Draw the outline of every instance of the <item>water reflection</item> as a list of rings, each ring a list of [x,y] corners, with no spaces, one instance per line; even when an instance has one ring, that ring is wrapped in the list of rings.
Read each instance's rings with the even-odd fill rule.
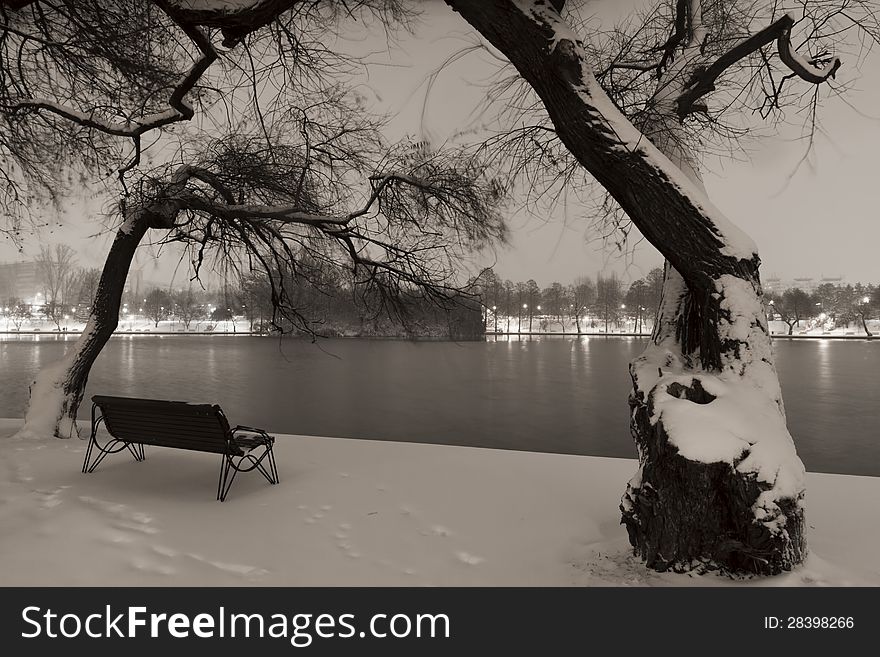
[[[831,342],[828,340],[817,340],[816,348],[817,368],[817,373],[821,387],[827,387],[831,381],[832,376],[831,367]]]
[[[90,377],[87,394],[113,394],[219,402],[235,423],[262,425],[280,432],[431,442],[626,457],[636,456],[628,431],[629,362],[643,350],[645,338],[492,336],[485,342],[462,343],[379,340],[330,340],[314,345],[305,341],[215,336],[125,336],[112,339],[99,358]],[[775,347],[790,429],[809,470],[880,475],[880,406],[876,400],[876,372],[880,371],[880,341],[776,340]],[[3,384],[0,388],[0,417],[21,417],[26,406],[27,384],[42,366],[60,357],[76,336],[14,336],[0,340]]]

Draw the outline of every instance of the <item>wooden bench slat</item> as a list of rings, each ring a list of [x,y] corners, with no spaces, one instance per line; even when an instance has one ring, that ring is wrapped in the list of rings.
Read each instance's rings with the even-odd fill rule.
[[[111,414],[104,416],[111,426],[118,427],[152,428],[158,430],[169,431],[192,432],[223,440],[228,436],[228,432],[218,424],[214,426],[206,425],[205,421],[197,422],[181,422],[163,418],[139,418],[135,416],[118,416]]]
[[[103,396],[96,396],[91,399],[101,410],[107,430],[117,438],[130,442],[216,453],[244,454],[244,450],[234,442],[230,442],[232,435],[228,423],[219,406],[207,404],[193,404],[184,402]]]

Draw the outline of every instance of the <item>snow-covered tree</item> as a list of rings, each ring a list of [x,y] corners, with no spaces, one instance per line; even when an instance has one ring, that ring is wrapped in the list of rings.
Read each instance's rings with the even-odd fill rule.
[[[205,316],[204,305],[200,294],[199,294],[190,287],[176,291],[172,296],[173,312],[176,318],[183,323],[184,329],[189,330],[193,321],[197,321],[201,319]]]
[[[76,258],[75,250],[65,244],[56,244],[52,246],[41,245],[40,253],[35,259],[39,284],[42,290],[43,315],[60,329],[63,318],[71,312],[70,305],[76,303],[78,294],[77,286],[79,271],[75,264]]]
[[[357,294],[371,302],[371,312],[394,312],[413,298],[450,306],[462,295],[458,268],[470,252],[504,237],[505,229],[497,208],[505,192],[473,157],[424,145],[384,143],[381,119],[372,115],[349,75],[358,63],[324,45],[344,22],[379,20],[380,28],[406,18],[407,14],[395,0],[245,3],[216,7],[164,0],[24,1],[0,10],[0,137],[1,201],[16,208],[29,193],[56,197],[57,172],[62,165],[87,166],[91,172],[110,172],[120,198],[115,215],[116,230],[83,334],[62,360],[41,370],[33,386],[23,434],[68,436],[77,434],[75,420],[92,364],[116,328],[125,280],[136,250],[148,234],[157,242],[180,245],[195,277],[206,263],[233,274],[261,271],[269,281],[273,313],[266,319],[282,330],[313,328],[296,304],[288,282],[311,276],[313,262],[349,272]]]
[[[837,72],[842,62],[830,52],[851,30],[866,44],[878,35],[873,3],[836,1],[803,3],[688,0],[659,3],[647,17],[605,35],[593,34],[566,0],[446,0],[448,4],[511,62],[538,102],[517,104],[532,108],[538,125],[524,125],[542,140],[542,160],[554,176],[579,168],[600,184],[624,215],[667,260],[663,297],[650,345],[632,365],[632,431],[639,449],[640,466],[624,494],[620,510],[634,549],[652,568],[685,570],[700,566],[769,574],[792,568],[805,556],[804,470],[788,431],[763,302],[756,245],[709,201],[700,174],[699,139],[743,124],[724,124],[730,108],[753,109],[771,117],[787,104],[803,101],[809,116],[817,107],[820,90]]]
[[[569,311],[570,318],[574,320],[577,332],[580,336],[583,328],[583,322],[587,314],[588,310],[594,303],[596,299],[596,287],[592,280],[586,277],[579,277],[568,287]]]

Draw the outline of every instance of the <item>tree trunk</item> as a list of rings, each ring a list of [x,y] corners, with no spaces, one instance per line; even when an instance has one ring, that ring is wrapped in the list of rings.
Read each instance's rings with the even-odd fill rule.
[[[787,430],[758,275],[759,260],[753,243],[709,202],[692,162],[673,138],[655,145],[621,113],[596,82],[585,46],[558,15],[563,2],[492,0],[445,0],[508,58],[539,96],[561,142],[622,207],[639,231],[667,260],[663,299],[651,341],[644,354],[632,364],[631,429],[638,448],[640,465],[621,502],[622,519],[635,550],[651,568],[686,570],[701,564],[736,572],[777,573],[801,562],[805,554],[803,501],[804,471]],[[701,57],[698,39],[687,53],[679,53],[652,101],[658,112],[651,120],[658,136],[669,130],[680,136],[676,100]]]
[[[719,569],[735,573],[777,574],[803,561],[806,551],[803,503],[803,469],[787,431],[778,379],[772,361],[771,337],[764,309],[757,265],[749,277],[718,277],[711,297],[666,262],[662,300],[651,342],[643,355],[632,363],[631,430],[639,452],[640,469],[628,485],[620,507],[631,545],[649,567],[659,570]],[[688,148],[674,111],[656,117],[657,124],[642,126],[644,132],[696,187],[705,192],[696,157]],[[772,446],[761,445],[757,435],[766,431],[773,436]],[[764,459],[766,450],[782,450],[782,460]],[[721,357],[721,368],[715,367],[715,353]],[[751,416],[761,418],[755,423],[742,419]],[[656,107],[663,111],[662,95]]]
[[[805,555],[802,467],[792,448],[777,470],[764,461],[763,451],[775,449],[748,436],[739,444],[730,439],[741,430],[781,434],[775,448],[787,448],[782,405],[732,374],[737,370],[761,370],[768,388],[775,384],[775,374],[769,361],[732,361],[722,374],[705,368],[697,358],[684,356],[678,337],[691,293],[681,276],[667,262],[663,296],[652,339],[644,354],[630,365],[634,391],[630,395],[631,431],[639,452],[639,469],[628,485],[621,503],[622,520],[636,554],[655,570],[720,569],[727,572],[777,574],[801,562]],[[769,334],[763,344],[756,334],[746,349],[769,353]],[[759,414],[757,422],[743,421],[745,414]],[[712,444],[720,435],[728,446]]]
[[[61,360],[42,369],[31,386],[29,405],[21,435],[32,437],[49,437],[69,438],[79,435],[76,418],[84,393],[90,370],[95,360],[117,327],[122,295],[131,263],[136,250],[147,229],[147,223],[142,213],[132,213],[118,230],[107,257],[90,314],[80,338]]]

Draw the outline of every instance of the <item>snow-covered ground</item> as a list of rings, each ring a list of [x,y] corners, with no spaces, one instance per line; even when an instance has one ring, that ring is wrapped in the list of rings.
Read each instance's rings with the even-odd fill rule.
[[[10,437],[22,422],[0,419],[0,527],[0,585],[759,585],[880,585],[876,548],[880,530],[880,479],[809,473],[807,511],[812,552],[807,565],[790,574],[763,580],[734,581],[713,575],[693,576],[647,572],[629,552],[617,509],[622,488],[635,470],[635,462],[628,460],[403,443],[279,435],[276,450],[282,484],[272,487],[256,472],[238,477],[225,504],[214,500],[220,458],[212,455],[148,447],[146,461],[138,464],[126,454],[111,456],[90,476],[79,473],[86,441],[33,441]]]
[[[799,336],[819,337],[826,336],[839,337],[844,336],[867,337],[864,328],[859,321],[844,325],[834,325],[830,323],[822,323],[814,320],[812,321],[803,321],[793,327],[792,336]],[[789,328],[787,323],[777,320],[769,321],[771,333],[775,336],[788,336]],[[880,320],[867,320],[868,330],[876,337],[880,333]]]
[[[240,333],[249,331],[250,322],[243,316],[237,317],[232,320],[213,321],[209,320],[192,321],[187,329],[182,322],[175,320],[162,320],[157,324],[150,319],[138,316],[132,316],[128,318],[121,318],[116,333],[191,333],[204,332],[227,333]],[[40,333],[46,333],[55,335],[69,333],[80,333],[84,327],[85,323],[74,319],[62,320],[59,329],[54,322],[42,319],[33,319],[23,322],[18,330],[13,322],[0,319],[0,331],[25,334]]]
[[[509,333],[514,334],[578,334],[576,322],[567,318],[560,321],[555,318],[543,317],[534,317],[530,329],[528,319],[524,319],[520,329],[516,317],[512,317],[509,326],[505,318],[498,318],[497,332],[503,334]],[[860,322],[855,322],[841,326],[813,321],[804,321],[794,328],[792,334],[798,337],[866,337],[865,331]],[[650,336],[652,329],[652,319],[650,318],[638,327],[633,321],[609,322],[607,335],[639,333]],[[581,319],[581,333],[587,335],[601,335],[606,334],[604,321],[598,320]],[[772,335],[780,337],[788,335],[788,326],[785,322],[775,320],[768,322]],[[880,320],[867,320],[868,328],[876,336],[880,335]],[[496,333],[496,324],[491,315],[486,326],[487,334]]]

